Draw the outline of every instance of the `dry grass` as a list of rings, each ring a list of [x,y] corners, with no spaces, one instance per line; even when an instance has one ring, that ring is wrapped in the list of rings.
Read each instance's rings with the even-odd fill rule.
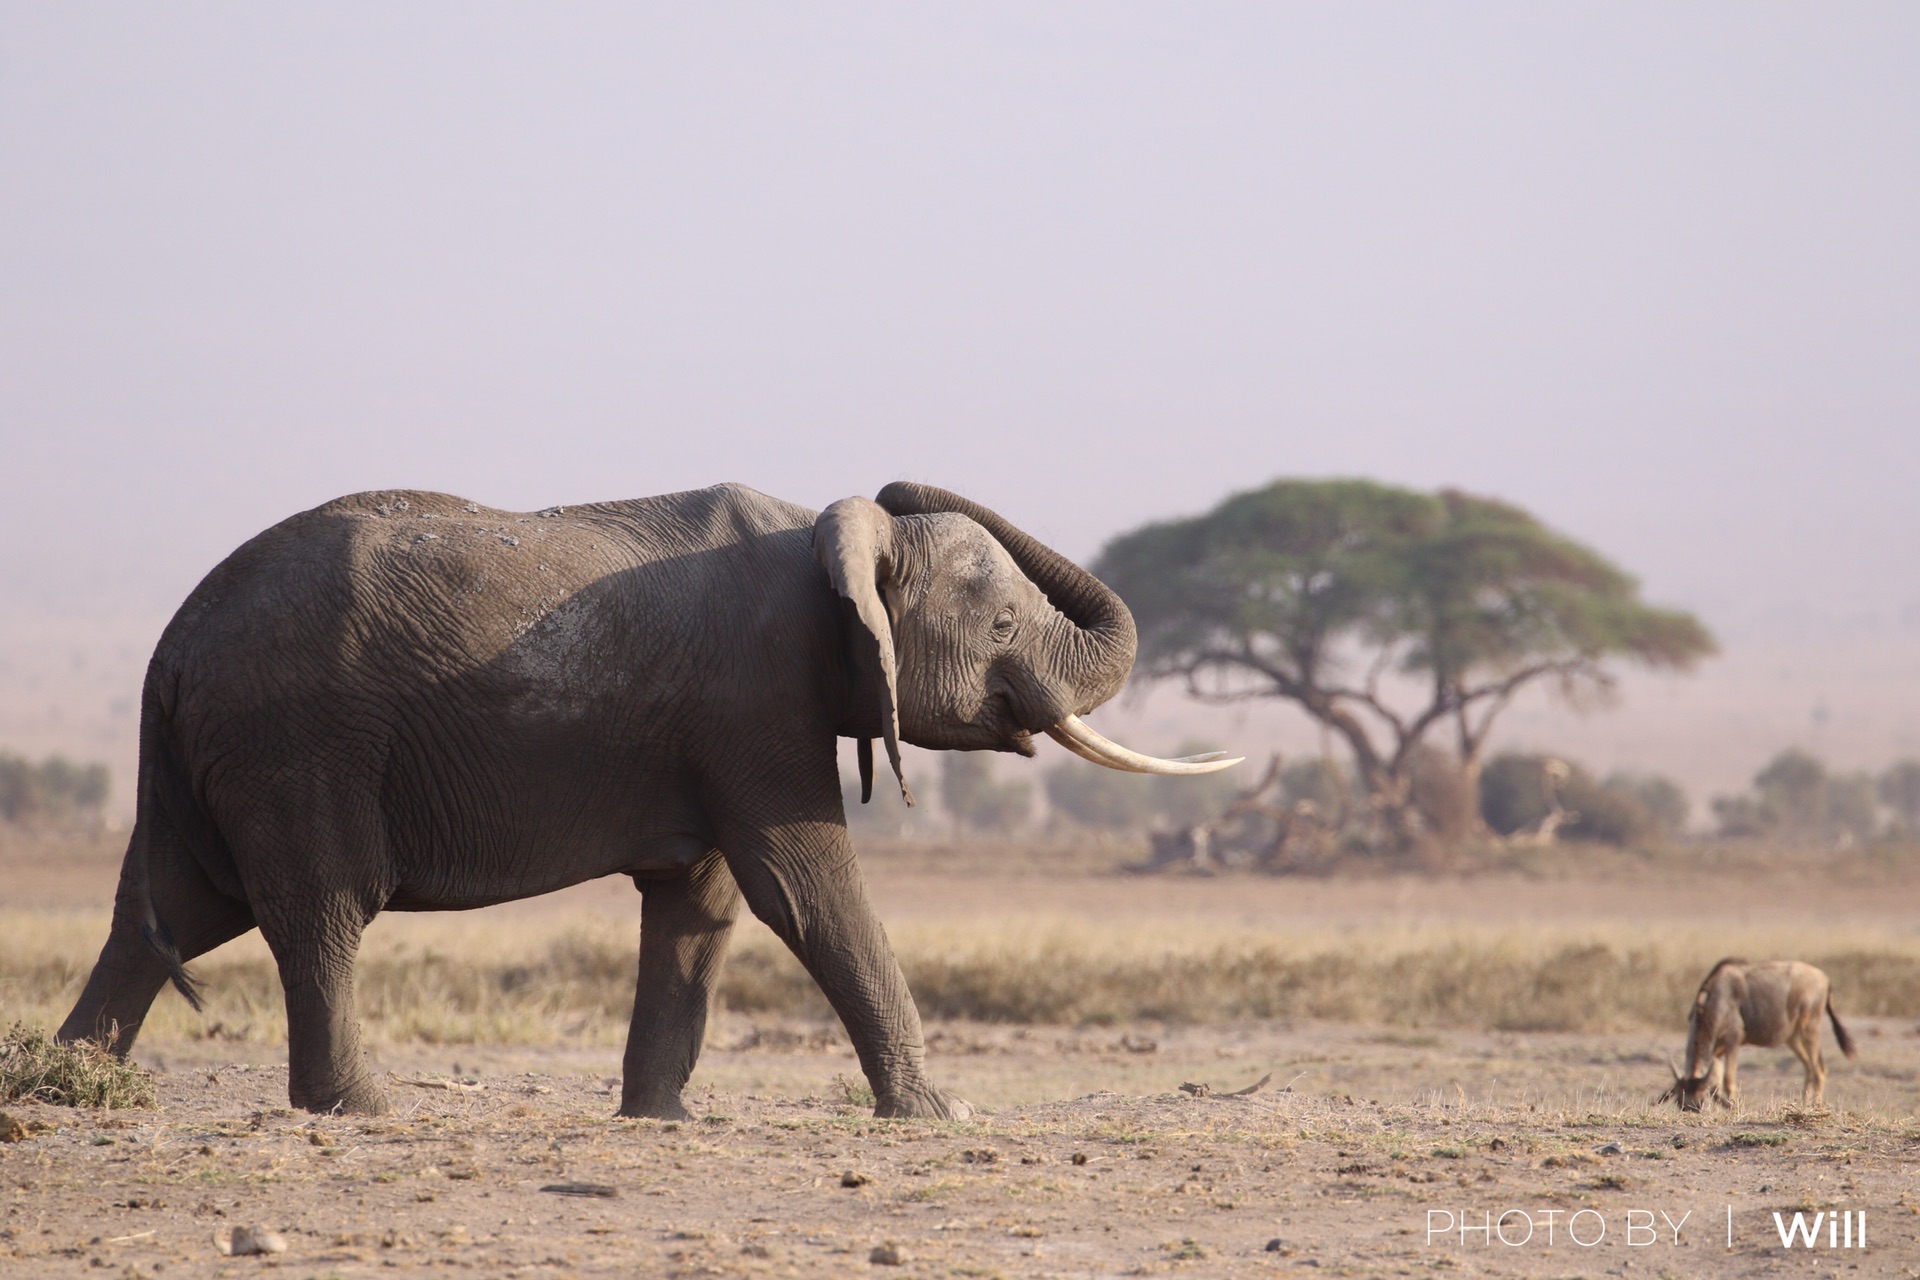
[[[106,1109],[152,1108],[157,1096],[152,1078],[144,1069],[113,1056],[94,1044],[56,1045],[45,1031],[16,1022],[0,1042],[0,1102],[28,1100],[56,1105]]]
[[[1803,957],[1830,972],[1842,1015],[1904,1015],[1920,1007],[1920,939],[1895,931],[1853,929],[1683,933],[1606,924],[1581,929],[1393,928],[1318,934],[1097,926],[1082,921],[1029,919],[997,925],[909,927],[895,932],[896,946],[921,1010],[930,1019],[1093,1026],[1150,1019],[1175,1025],[1255,1019],[1308,1019],[1407,1027],[1589,1032],[1677,1026],[1703,973],[1728,951]],[[584,913],[498,922],[452,917],[382,918],[371,932],[359,964],[360,1008],[372,1038],[388,1043],[617,1044],[623,1039],[632,997],[637,932],[607,917]],[[0,912],[0,1006],[33,1023],[56,1025],[78,993],[106,927],[105,915]],[[154,1036],[278,1042],[285,1034],[280,987],[265,946],[252,935],[194,964],[209,997],[206,1015],[194,1015],[173,995],[164,993],[147,1025]],[[750,925],[735,949],[720,996],[737,1011],[827,1017],[826,1005],[802,969],[765,931]]]

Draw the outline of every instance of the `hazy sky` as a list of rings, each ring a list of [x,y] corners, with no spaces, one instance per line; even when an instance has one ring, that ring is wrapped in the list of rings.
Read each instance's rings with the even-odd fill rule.
[[[964,490],[1080,558],[1141,520],[1191,512],[1275,475],[1366,475],[1425,487],[1451,484],[1517,501],[1641,575],[1654,599],[1697,609],[1726,637],[1920,625],[1920,5],[1125,5],[942,6],[0,5],[0,609],[165,612],[232,546],[283,515],[349,490],[407,484],[519,507],[654,493],[732,478],[813,506],[905,476]]]

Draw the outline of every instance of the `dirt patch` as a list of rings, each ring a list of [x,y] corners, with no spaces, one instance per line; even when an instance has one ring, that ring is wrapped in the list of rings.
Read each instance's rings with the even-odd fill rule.
[[[929,1008],[982,977],[974,959],[1020,961],[1007,990],[1032,991],[1034,968],[1126,976],[1155,955],[1276,956],[1322,1004],[1336,988],[1319,956],[1374,956],[1343,1023],[1298,1015],[1321,1003],[1275,1004],[1281,1016],[1201,1022],[928,1023],[932,1074],[985,1112],[966,1124],[875,1122],[856,1101],[864,1085],[844,1036],[830,1021],[735,1011],[717,1018],[687,1100],[700,1119],[679,1125],[613,1119],[639,904],[630,884],[610,881],[481,912],[377,920],[364,953],[363,1000],[395,1114],[369,1122],[288,1112],[278,995],[257,937],[199,963],[220,1012],[203,1020],[165,994],[135,1056],[155,1072],[159,1109],[99,1112],[14,1102],[0,1151],[0,1275],[382,1275],[432,1267],[479,1275],[1280,1275],[1723,1276],[1920,1273],[1920,1039],[1902,976],[1916,962],[1920,875],[1910,864],[1779,860],[1764,867],[1611,863],[1556,874],[1306,881],[1140,877],[1061,869],[1022,851],[987,862],[863,856],[884,919],[924,978]],[[1852,1062],[1830,1052],[1832,1113],[1800,1110],[1800,1067],[1784,1049],[1742,1055],[1743,1110],[1692,1116],[1650,1106],[1684,1037],[1685,999],[1711,960],[1725,954],[1861,957],[1836,996],[1862,1051]],[[48,1024],[63,1016],[102,938],[119,855],[103,843],[85,848],[0,847],[0,1012]],[[1555,974],[1548,961],[1571,945],[1661,957],[1658,969],[1620,969],[1613,994],[1660,974],[1669,994],[1562,1030],[1489,1030],[1466,997],[1506,973]],[[1868,1248],[1827,1247],[1782,1249],[1774,1220],[1865,1213]],[[1465,956],[1449,1005],[1390,1022],[1377,1001],[1445,977],[1428,959]],[[404,1017],[371,1009],[385,994],[382,964],[422,993]],[[244,1226],[286,1251],[223,1257]],[[1605,1004],[1599,952],[1570,998]],[[1248,1098],[1193,1097],[1183,1082],[1226,1094],[1272,1072],[1273,1084]],[[772,941],[748,922],[738,946],[749,958]],[[509,984],[486,966],[523,964],[528,975]]]
[[[99,1113],[16,1103],[25,1136],[0,1148],[0,1270],[9,1274],[240,1275],[259,1265],[340,1277],[448,1267],[494,1275],[848,1275],[1395,1274],[1443,1268],[1484,1275],[1650,1274],[1745,1277],[1860,1262],[1863,1274],[1892,1275],[1920,1255],[1920,1131],[1920,1039],[1899,1023],[1864,1022],[1862,1059],[1834,1066],[1834,1113],[1799,1110],[1797,1066],[1784,1052],[1748,1055],[1745,1110],[1694,1117],[1645,1105],[1665,1074],[1658,1037],[1427,1035],[1345,1026],[1055,1029],[941,1025],[931,1035],[936,1075],[993,1111],[965,1124],[876,1122],[852,1101],[859,1077],[849,1050],[814,1025],[728,1019],[687,1097],[699,1120],[679,1124],[614,1119],[617,1061],[608,1050],[391,1048],[382,1052],[396,1113],[368,1121],[287,1111],[285,1069],[261,1046],[255,1062],[227,1063],[208,1042],[154,1043],[140,1055],[158,1070],[161,1110]],[[1772,1216],[1866,1212],[1869,1249],[1781,1249]],[[279,1233],[285,1254],[222,1258],[214,1237],[241,1225]],[[1248,1098],[1192,1097],[1179,1083],[1239,1089],[1271,1070],[1275,1083]],[[1477,1230],[1488,1214],[1504,1219],[1510,1246]]]

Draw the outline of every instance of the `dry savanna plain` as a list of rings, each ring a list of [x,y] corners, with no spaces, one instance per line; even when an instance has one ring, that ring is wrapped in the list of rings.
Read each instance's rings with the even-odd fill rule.
[[[1135,850],[1103,846],[881,847],[862,859],[926,1019],[933,1075],[980,1109],[964,1123],[875,1121],[851,1049],[810,984],[758,923],[744,923],[688,1102],[695,1119],[674,1123],[614,1118],[639,911],[632,885],[618,880],[477,913],[380,918],[359,965],[361,1011],[394,1108],[382,1118],[315,1116],[287,1109],[282,1007],[265,947],[250,936],[195,964],[210,996],[204,1015],[163,994],[134,1055],[151,1075],[155,1106],[89,1110],[29,1100],[0,1103],[0,1275],[11,1276],[782,1276],[1920,1276],[1920,852],[1824,854],[1691,846],[1648,856],[1564,848],[1450,877],[1358,874],[1322,879],[1129,875],[1117,869]],[[1686,1004],[1708,965],[1725,954],[1806,958],[1827,969],[1860,1055],[1845,1061],[1822,1032],[1832,1070],[1826,1108],[1801,1106],[1799,1065],[1784,1048],[1747,1051],[1739,1107],[1690,1116],[1653,1103],[1683,1042]],[[76,994],[105,931],[117,842],[0,838],[0,1027],[52,1029]],[[257,1230],[277,1252],[222,1254]]]

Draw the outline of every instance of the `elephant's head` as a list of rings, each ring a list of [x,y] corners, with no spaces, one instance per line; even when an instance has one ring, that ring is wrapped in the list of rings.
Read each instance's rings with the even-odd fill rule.
[[[1046,732],[1078,754],[1111,768],[1158,773],[1202,773],[1236,764],[1217,755],[1162,761],[1130,751],[1096,734],[1078,719],[1122,688],[1132,669],[1137,636],[1125,604],[1099,580],[985,508],[942,489],[901,482],[887,486],[875,501],[852,497],[832,504],[819,517],[813,534],[816,555],[859,619],[852,636],[856,694],[869,713],[860,718],[884,738],[898,775],[897,738],[933,749],[990,749],[1033,755],[1032,733]]]

